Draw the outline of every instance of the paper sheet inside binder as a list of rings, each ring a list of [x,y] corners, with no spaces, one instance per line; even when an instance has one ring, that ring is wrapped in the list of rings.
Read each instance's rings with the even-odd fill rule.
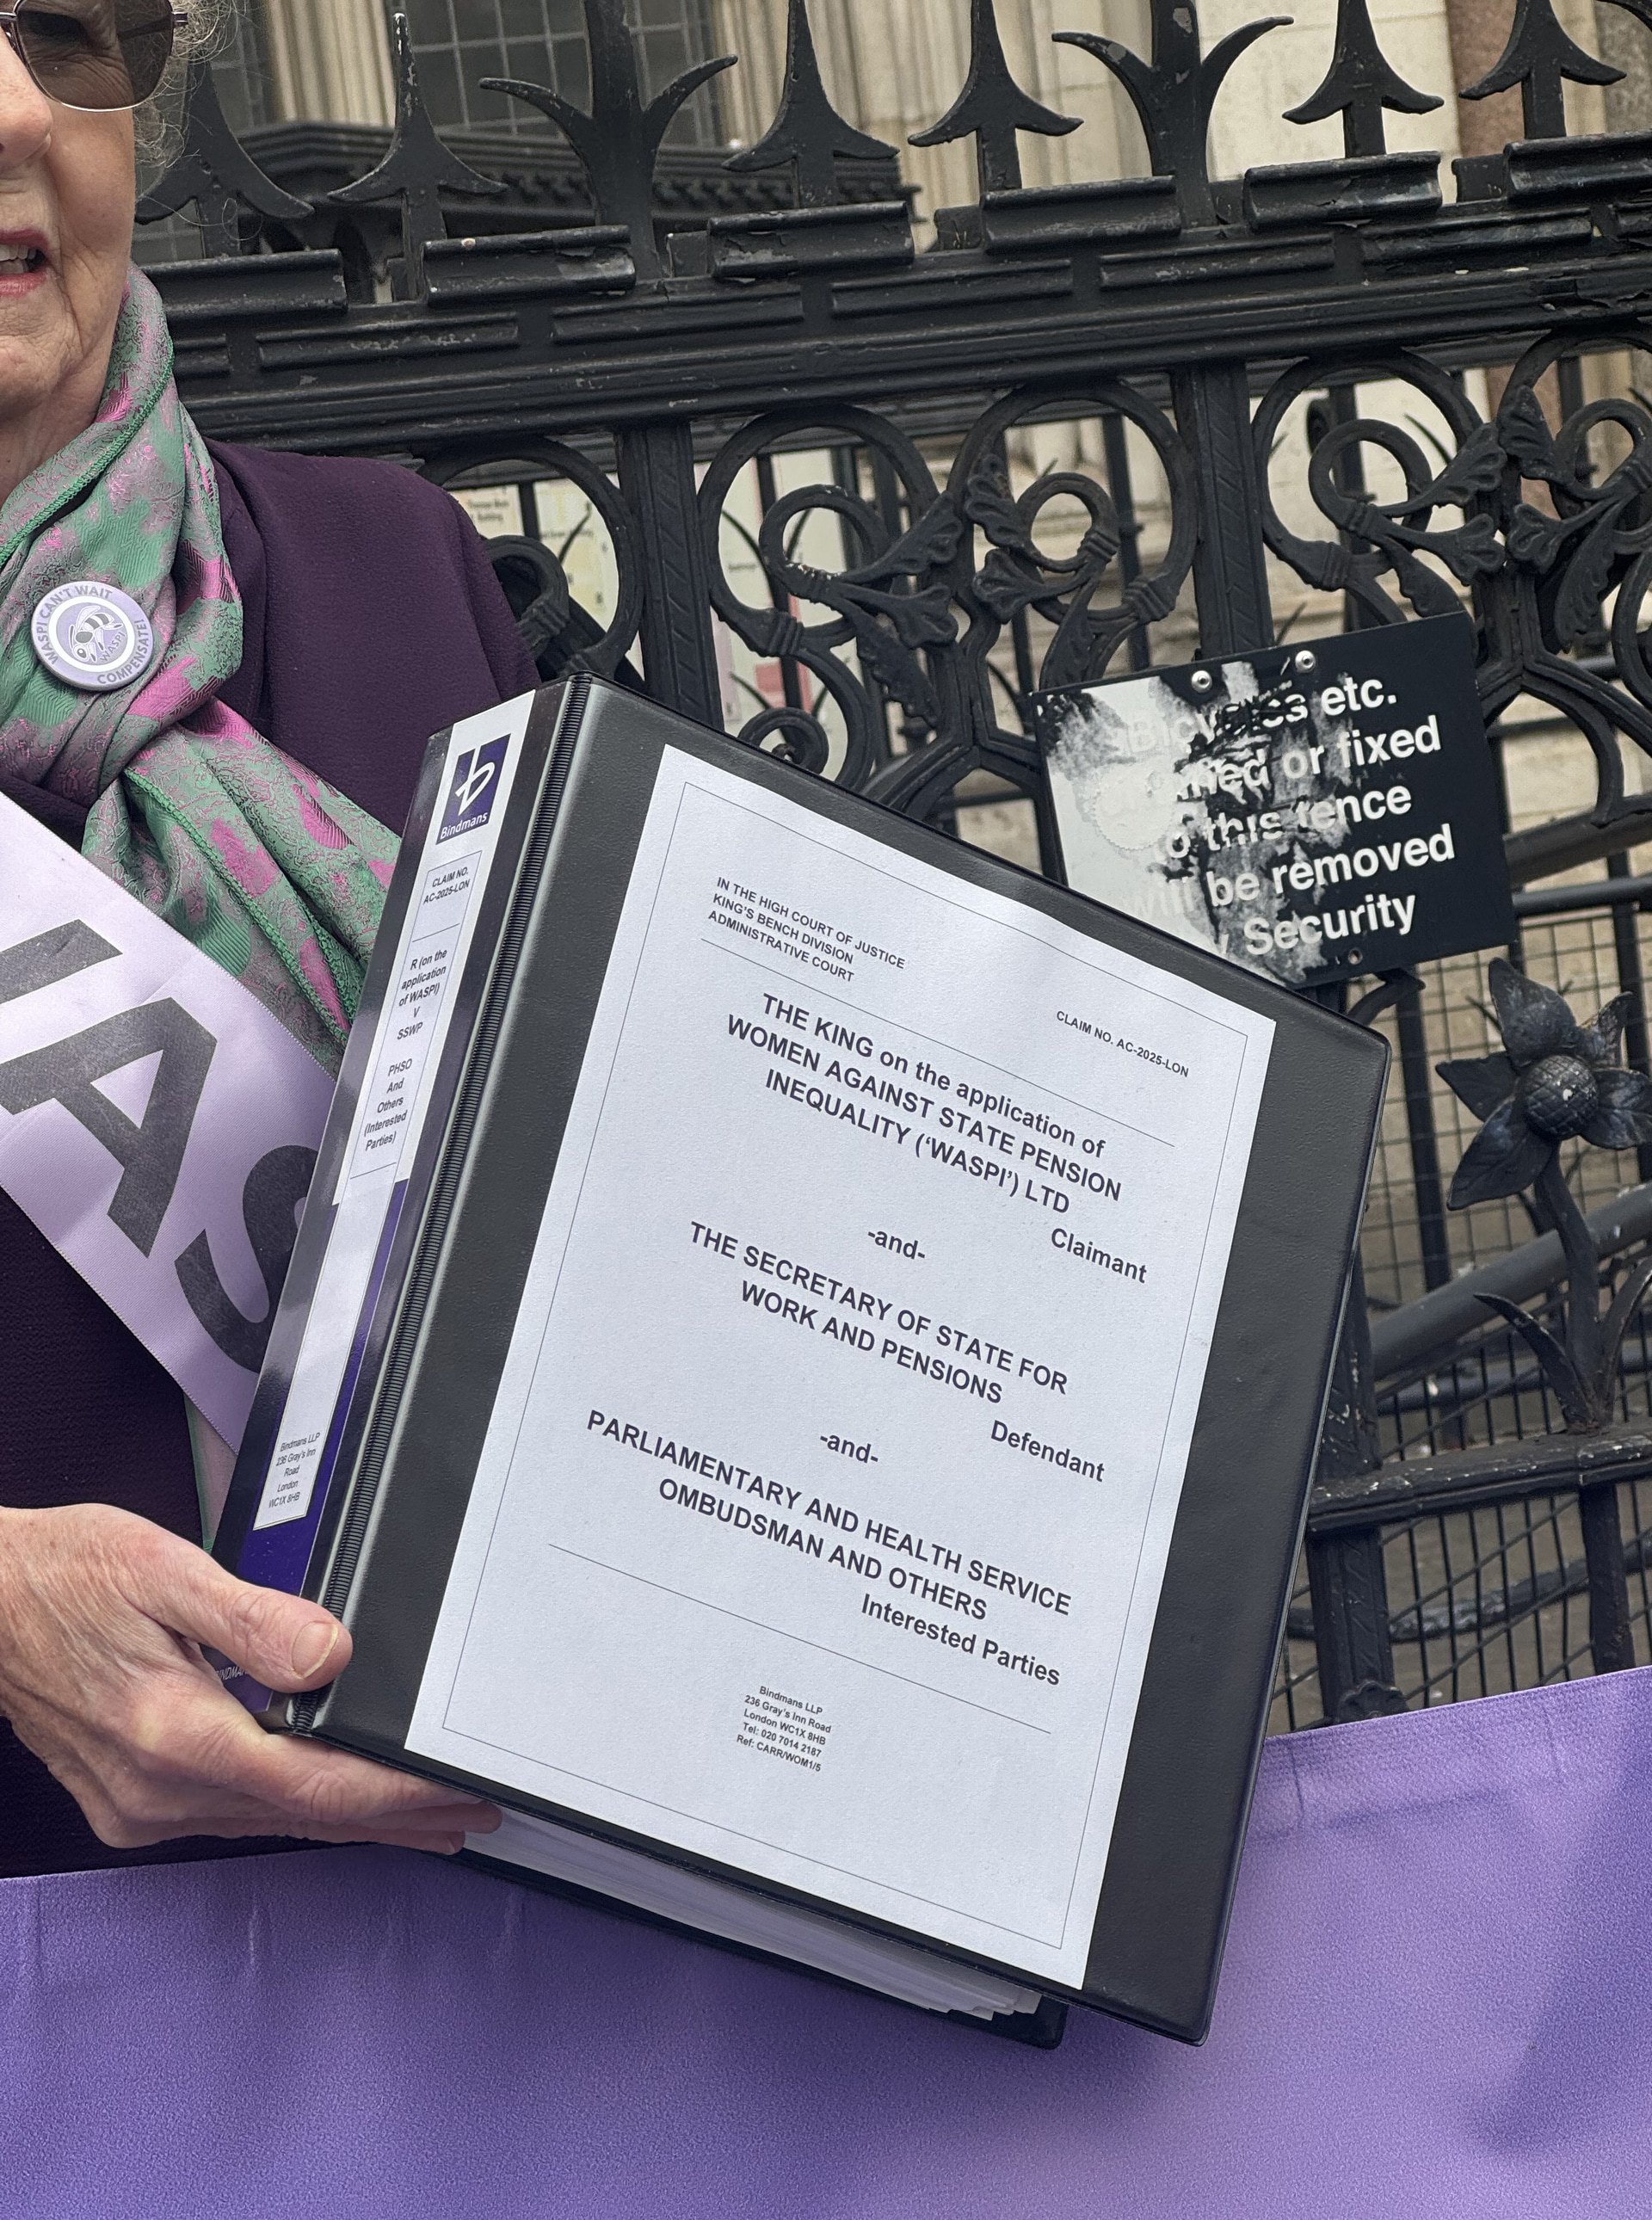
[[[486,1858],[523,1868],[607,1895],[664,1918],[800,1963],[929,2011],[961,2012],[982,2018],[1033,2012],[1042,2001],[1039,1993],[924,1952],[545,1822],[507,1812],[502,1826],[494,1835],[469,1837],[468,1847]]]
[[[1273,1019],[686,753],[663,756],[535,1237],[404,1740],[412,1755],[622,1839],[876,1924],[927,1969],[949,1951],[1013,1983],[1081,1991],[1275,1028]],[[501,1239],[530,1191],[529,1153],[488,1170],[484,1138],[471,1160]],[[834,954],[826,976],[760,921],[781,914]],[[466,1293],[448,1297],[455,1319],[491,1300],[481,1231]],[[471,1408],[472,1356],[453,1356],[451,1394]]]

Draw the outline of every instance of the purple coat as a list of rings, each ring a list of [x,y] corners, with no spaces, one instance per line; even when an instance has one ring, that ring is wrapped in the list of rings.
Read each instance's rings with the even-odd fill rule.
[[[314,458],[214,445],[228,552],[246,608],[245,658],[222,696],[267,738],[395,829],[402,826],[427,737],[452,721],[533,686],[537,676],[472,527],[446,494],[392,465]],[[31,1507],[95,1500],[122,1506],[193,1538],[200,1527],[181,1390],[5,1195],[0,1193],[0,1504]],[[140,1862],[181,1855],[178,1845],[139,1853],[112,1852],[97,1841],[70,1799],[0,1722],[0,1875]],[[6,779],[3,789],[77,844],[83,812]],[[230,1846],[197,1844],[181,1853],[210,1854]]]

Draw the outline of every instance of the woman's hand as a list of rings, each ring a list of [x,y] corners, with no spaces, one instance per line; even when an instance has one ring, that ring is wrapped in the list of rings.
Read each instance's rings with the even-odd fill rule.
[[[269,1734],[226,1692],[200,1653],[202,1644],[215,1649],[272,1690],[311,1691],[334,1680],[351,1657],[350,1634],[319,1605],[239,1581],[196,1547],[140,1518],[109,1506],[92,1505],[41,1511],[0,1510],[0,1713],[77,1799],[100,1841],[125,1849],[188,1835],[299,1836],[330,1843],[371,1841],[451,1853],[469,1832],[489,1830],[499,1822],[493,1806],[310,1741]]]

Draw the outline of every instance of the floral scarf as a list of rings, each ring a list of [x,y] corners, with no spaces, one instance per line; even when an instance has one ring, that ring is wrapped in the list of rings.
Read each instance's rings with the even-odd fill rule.
[[[374,819],[271,744],[216,697],[243,659],[243,609],[226,554],[214,465],[173,383],[171,336],[156,290],[134,267],[120,317],[103,396],[94,424],[20,484],[0,509],[0,771],[89,808],[82,853],[242,982],[330,1072],[337,1070],[396,854],[396,839]],[[58,585],[86,578],[119,586],[143,608],[153,629],[157,653],[146,674],[118,692],[77,691],[41,664],[30,638],[34,608]]]

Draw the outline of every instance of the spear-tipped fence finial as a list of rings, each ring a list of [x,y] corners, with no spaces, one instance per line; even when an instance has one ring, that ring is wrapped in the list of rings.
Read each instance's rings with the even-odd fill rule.
[[[512,78],[486,78],[482,84],[532,106],[556,123],[568,139],[585,173],[598,223],[625,227],[630,240],[633,262],[640,276],[658,276],[664,267],[654,227],[654,180],[662,142],[679,110],[700,87],[735,64],[737,57],[725,56],[697,63],[645,103],[635,40],[625,17],[623,0],[584,0],[592,95],[589,113],[576,107],[552,89]]]
[[[1555,13],[1551,0],[1518,0],[1506,49],[1488,73],[1462,92],[1462,98],[1478,100],[1518,85],[1521,90],[1525,134],[1528,139],[1566,137],[1564,82],[1602,86],[1621,81],[1624,72],[1587,53],[1571,39]],[[1652,12],[1628,0],[1616,0],[1645,22],[1652,18]]]
[[[178,158],[137,206],[136,221],[147,224],[179,213],[192,203],[196,208],[206,255],[233,255],[240,252],[240,211],[243,203],[259,216],[294,223],[313,213],[313,204],[287,193],[259,168],[234,132],[224,114],[210,63],[198,54],[190,64],[186,81],[184,143]]]
[[[853,127],[833,107],[822,79],[806,0],[789,0],[788,47],[782,105],[768,133],[756,145],[730,159],[727,169],[745,172],[790,166],[794,171],[799,207],[833,207],[843,201],[837,166],[844,159],[895,160],[896,149]]]
[[[1412,115],[1428,113],[1443,105],[1440,97],[1424,93],[1406,83],[1390,65],[1381,51],[1367,0],[1339,0],[1332,59],[1324,80],[1310,97],[1286,114],[1285,120],[1302,126],[1342,114],[1345,155],[1350,158],[1380,156],[1387,153],[1384,109]]]
[[[1005,54],[994,0],[971,0],[971,53],[968,78],[957,101],[938,124],[909,138],[913,147],[931,147],[971,135],[976,137],[978,179],[982,194],[1017,190],[1023,184],[1017,136],[1019,131],[1050,137],[1065,135],[1078,128],[1081,118],[1063,116],[1032,98],[1016,83]]]
[[[407,16],[395,9],[390,19],[396,80],[396,114],[390,145],[384,159],[367,177],[330,194],[331,202],[348,209],[399,199],[402,208],[402,267],[397,289],[403,297],[418,297],[424,290],[424,251],[427,244],[448,235],[440,203],[441,191],[477,196],[497,196],[506,189],[472,170],[446,147],[439,136],[423,100]]]
[[[1057,32],[1055,41],[1088,52],[1120,80],[1137,112],[1147,139],[1152,173],[1174,178],[1183,220],[1190,225],[1210,224],[1217,219],[1208,168],[1208,134],[1212,112],[1223,80],[1240,55],[1269,30],[1291,23],[1292,17],[1277,15],[1241,25],[1203,54],[1194,0],[1150,0],[1151,47],[1149,61],[1113,40],[1083,32]]]

